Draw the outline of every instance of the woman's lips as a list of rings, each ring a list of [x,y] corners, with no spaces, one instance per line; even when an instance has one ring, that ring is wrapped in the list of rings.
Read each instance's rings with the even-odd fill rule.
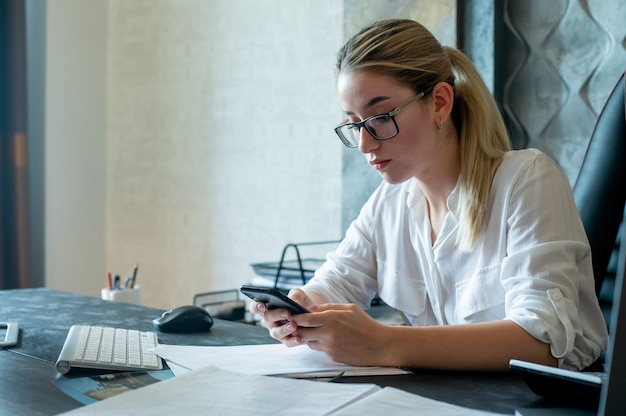
[[[380,160],[376,159],[371,161],[370,162],[374,169],[378,170],[382,170],[383,169],[389,164],[390,160]]]

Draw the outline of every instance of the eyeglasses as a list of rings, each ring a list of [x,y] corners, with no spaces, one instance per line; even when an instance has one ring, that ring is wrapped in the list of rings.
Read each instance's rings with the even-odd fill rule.
[[[360,141],[359,134],[362,127],[365,127],[369,134],[377,140],[387,140],[399,135],[399,129],[395,117],[399,112],[414,102],[418,101],[431,91],[431,88],[420,93],[404,104],[389,112],[371,116],[359,122],[348,122],[335,127],[335,131],[344,145],[350,148],[357,148]]]

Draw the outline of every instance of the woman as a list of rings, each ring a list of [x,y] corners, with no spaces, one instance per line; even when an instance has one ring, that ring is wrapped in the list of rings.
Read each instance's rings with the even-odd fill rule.
[[[250,311],[263,314],[262,324],[269,329],[271,336],[289,346],[304,345],[324,352],[333,360],[354,365],[393,366],[447,369],[488,370],[507,369],[510,358],[580,370],[592,364],[606,346],[608,334],[594,291],[590,248],[565,176],[551,159],[535,149],[511,151],[503,121],[494,100],[471,63],[460,51],[442,46],[422,25],[410,20],[389,20],[376,23],[353,36],[338,53],[337,89],[348,119],[334,130],[346,146],[358,148],[384,180],[349,227],[345,239],[306,285],[288,295],[313,313],[293,315],[283,309],[268,310],[263,303],[251,303]],[[389,326],[373,320],[363,310],[376,294],[405,317],[407,326]]]

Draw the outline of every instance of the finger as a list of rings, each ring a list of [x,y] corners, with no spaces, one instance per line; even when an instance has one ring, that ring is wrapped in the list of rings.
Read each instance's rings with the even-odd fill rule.
[[[270,336],[273,338],[278,340],[282,342],[293,334],[298,329],[297,325],[293,322],[288,322],[283,325],[277,325],[269,328]]]
[[[302,305],[306,306],[308,300],[308,296],[306,294],[302,289],[298,288],[294,288],[289,291],[288,296],[289,297],[294,300],[298,303]]]
[[[297,335],[300,339],[302,343],[316,343],[321,346],[322,344],[326,343],[330,340],[328,332],[324,326],[312,327],[306,327],[299,325],[297,330],[294,335]]]
[[[261,325],[266,328],[269,329],[282,326],[289,322],[290,315],[289,311],[285,310],[273,309],[268,311],[262,315]]]
[[[282,339],[283,344],[290,348],[292,347],[296,347],[307,343],[303,342],[301,338],[299,336],[295,335],[290,335],[292,336],[286,337],[283,341]]]
[[[304,314],[299,314],[295,316],[291,320],[299,329],[305,332],[308,329],[318,328],[326,326],[328,323],[328,316],[316,313],[308,313]]]
[[[289,310],[282,308],[279,308],[275,309],[270,309],[266,311],[264,315],[268,320],[273,321],[289,321],[292,316]]]
[[[255,314],[264,314],[267,310],[267,308],[265,304],[260,302],[253,301],[248,305],[248,309],[250,313]]]
[[[357,305],[351,304],[325,303],[327,304],[323,304],[311,305],[309,308],[310,311],[321,312],[331,310],[352,310]]]

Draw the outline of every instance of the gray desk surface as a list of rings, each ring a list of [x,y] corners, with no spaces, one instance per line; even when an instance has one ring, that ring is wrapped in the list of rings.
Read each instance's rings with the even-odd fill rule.
[[[65,377],[56,373],[54,366],[70,326],[76,324],[102,325],[153,331],[151,320],[161,314],[162,310],[134,305],[108,302],[95,298],[41,288],[0,291],[0,322],[5,321],[17,322],[20,326],[20,337],[17,345],[0,351],[0,366],[2,373],[0,380],[0,413],[42,415],[56,414],[81,405],[57,389],[53,382],[58,377]],[[530,390],[518,375],[511,373],[428,371],[416,370],[414,375],[348,378],[339,382],[364,382],[395,387],[427,397],[473,408],[508,414],[513,414],[516,408],[539,406],[543,400]],[[274,342],[262,327],[220,320],[216,320],[210,332],[198,334],[159,334],[159,343],[186,345],[230,345],[261,344]]]

